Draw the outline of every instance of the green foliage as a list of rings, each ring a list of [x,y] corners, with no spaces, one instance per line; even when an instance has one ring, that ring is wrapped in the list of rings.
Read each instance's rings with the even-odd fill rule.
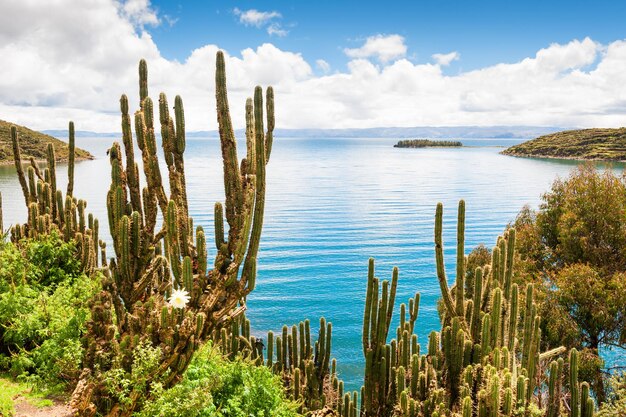
[[[133,350],[131,372],[125,372],[123,368],[113,368],[104,373],[102,377],[107,393],[110,399],[119,403],[124,406],[143,401],[151,388],[155,387],[158,390],[162,381],[158,379],[153,379],[153,375],[158,368],[161,362],[162,352],[159,347],[153,347],[148,341],[141,341]]]
[[[38,290],[55,285],[62,282],[71,281],[81,274],[79,261],[76,257],[76,249],[73,242],[65,243],[58,234],[54,233],[49,235],[44,235],[40,238],[29,240],[18,248],[15,244],[5,243],[0,249],[0,292],[6,292],[10,286],[17,286],[25,283]]]
[[[518,232],[517,260],[515,274],[517,280],[539,284],[537,297],[541,302],[539,309],[543,317],[542,332],[546,344],[582,348],[587,357],[581,377],[590,381],[598,399],[604,399],[601,369],[602,363],[598,356],[599,345],[620,345],[626,348],[626,230],[626,177],[616,175],[610,170],[602,172],[589,165],[584,165],[573,171],[567,179],[556,179],[549,192],[543,195],[543,202],[536,213],[527,208],[522,211],[513,225]]]
[[[286,399],[280,379],[265,367],[256,365],[239,357],[232,361],[225,359],[217,349],[207,345],[197,352],[184,375],[182,381],[173,387],[165,390],[154,384],[153,391],[155,398],[146,405],[142,411],[134,415],[138,417],[191,417],[270,416],[284,417],[297,416],[297,404]]]
[[[558,272],[554,279],[556,285],[555,294],[560,303],[569,313],[574,322],[582,324],[581,329],[586,344],[594,347],[602,341],[618,340],[620,331],[624,325],[626,309],[626,272],[602,275],[597,268],[587,264],[575,263],[566,266]]]
[[[48,389],[61,388],[70,382],[76,382],[80,372],[83,353],[80,338],[85,330],[85,325],[90,315],[88,301],[99,288],[98,279],[90,278],[80,272],[79,262],[74,258],[75,248],[73,243],[64,243],[55,233],[37,239],[23,240],[19,247],[11,243],[4,244],[0,251],[0,368],[11,372],[13,376],[19,377],[37,385],[47,384]]]
[[[552,266],[557,268],[570,263],[588,263],[606,273],[626,270],[626,177],[613,174],[610,170],[603,172],[598,171],[591,165],[585,165],[576,169],[566,180],[558,179],[554,182],[549,192],[543,195],[543,202],[537,215],[537,223],[543,243],[548,248]]]
[[[626,416],[626,372],[623,371],[622,373],[614,375],[610,378],[608,386],[609,390],[607,400],[600,408],[597,414],[598,417],[622,417]]]

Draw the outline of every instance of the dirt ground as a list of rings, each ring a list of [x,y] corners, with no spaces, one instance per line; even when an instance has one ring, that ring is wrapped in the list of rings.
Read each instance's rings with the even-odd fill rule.
[[[72,414],[67,406],[60,402],[55,402],[55,404],[51,406],[38,408],[30,404],[25,398],[20,397],[14,400],[15,406],[15,412],[14,417],[72,417]]]

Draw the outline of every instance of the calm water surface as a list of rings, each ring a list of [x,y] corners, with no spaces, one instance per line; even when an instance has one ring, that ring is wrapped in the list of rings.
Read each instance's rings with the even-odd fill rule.
[[[440,330],[435,304],[439,294],[434,264],[433,233],[435,206],[440,200],[444,205],[444,234],[448,271],[454,271],[456,208],[459,199],[466,199],[466,252],[481,242],[492,247],[497,237],[525,204],[535,207],[556,176],[566,176],[577,162],[516,158],[498,155],[502,147],[521,142],[517,140],[464,140],[465,148],[396,149],[392,139],[301,139],[276,138],[268,168],[266,214],[259,258],[257,287],[248,299],[248,314],[255,332],[262,336],[269,330],[279,331],[281,326],[309,318],[315,330],[321,316],[333,322],[333,354],[338,360],[339,370],[349,389],[356,389],[362,380],[361,319],[363,314],[368,258],[375,257],[379,278],[390,278],[392,266],[400,267],[397,302],[404,302],[417,291],[421,292],[421,307],[416,328],[422,344],[431,330]],[[196,224],[201,224],[212,242],[214,202],[224,200],[219,142],[215,139],[192,139],[187,141],[186,168],[190,211]],[[101,221],[101,234],[107,233],[105,199],[110,180],[109,167],[105,152],[112,142],[111,138],[77,138],[77,145],[91,151],[98,159],[76,164],[75,194],[91,203],[88,207]],[[13,167],[0,167],[0,190],[3,196],[5,224],[23,222],[27,215]],[[67,177],[61,164],[58,168],[58,183],[64,184]],[[210,246],[210,259],[216,250]],[[613,168],[622,171],[622,165]]]

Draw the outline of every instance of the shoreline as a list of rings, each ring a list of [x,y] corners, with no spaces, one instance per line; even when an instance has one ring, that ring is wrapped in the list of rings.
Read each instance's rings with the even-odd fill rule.
[[[76,157],[75,162],[91,161],[97,159],[92,155],[89,157]],[[16,162],[12,159],[7,161],[0,161],[0,167],[7,166],[14,166]],[[54,162],[59,163],[68,163],[68,158],[58,159]],[[30,158],[26,159],[22,159],[22,164],[26,164],[30,165]],[[47,159],[34,159],[38,163],[47,162]]]
[[[608,163],[612,162],[621,163],[626,163],[626,159],[621,159],[617,160],[613,159],[593,158],[563,156],[541,155],[509,153],[503,151],[498,153],[505,156],[525,158],[548,159],[579,161],[605,162]]]

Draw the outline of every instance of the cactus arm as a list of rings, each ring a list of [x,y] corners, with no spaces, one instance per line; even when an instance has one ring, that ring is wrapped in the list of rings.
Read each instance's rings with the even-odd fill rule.
[[[435,224],[435,249],[437,274],[443,301],[446,309],[447,315],[451,318],[456,316],[456,309],[449,289],[445,272],[445,268],[443,250],[442,232],[443,214],[443,205],[439,202],[436,209]]]
[[[69,123],[69,143],[68,166],[68,177],[67,196],[73,196],[74,180],[75,154],[75,135],[74,124],[71,120]]]
[[[265,202],[265,154],[263,124],[263,100],[261,87],[255,87],[254,104],[255,118],[256,128],[255,126],[256,140],[255,146],[256,154],[256,190],[254,212],[252,222],[252,230],[248,250],[244,264],[244,272],[246,269],[246,264],[251,262],[251,258],[255,258],[259,248],[261,231],[263,222]],[[244,275],[241,280],[244,282],[249,278]]]
[[[226,201],[226,219],[230,227],[229,234],[229,244],[234,244],[235,238],[239,231],[237,225],[236,213],[240,211],[240,202],[238,202],[238,197],[241,193],[242,185],[239,170],[235,138],[229,110],[229,106],[227,94],[224,55],[220,50],[216,58],[216,91],[217,113],[224,168],[224,181]],[[258,110],[255,107],[255,117]],[[256,132],[257,138],[260,132]],[[256,124],[260,121],[255,120]],[[264,134],[261,130],[260,135]]]
[[[267,123],[267,131],[265,144],[266,162],[269,162],[273,141],[273,133],[275,125],[274,110],[274,93],[273,88],[269,86],[266,92],[266,101]]]
[[[465,256],[464,252],[465,230],[465,201],[460,199],[458,207],[457,236],[457,253],[456,276],[456,282],[455,286],[456,292],[455,296],[456,306],[456,315],[463,318],[465,314],[464,310],[465,304],[464,292],[465,294]]]
[[[122,95],[120,99],[120,108],[122,116],[122,137],[126,158],[126,172],[132,208],[141,214],[143,213],[141,201],[140,186],[138,174],[135,167],[133,141],[131,129],[131,120],[129,114],[129,110],[128,99],[126,95]]]
[[[19,137],[15,126],[11,126],[10,130],[13,150],[14,160],[19,182],[24,196],[26,205],[28,206],[30,202],[30,198],[29,194],[28,187],[21,162],[21,155],[19,143]]]

